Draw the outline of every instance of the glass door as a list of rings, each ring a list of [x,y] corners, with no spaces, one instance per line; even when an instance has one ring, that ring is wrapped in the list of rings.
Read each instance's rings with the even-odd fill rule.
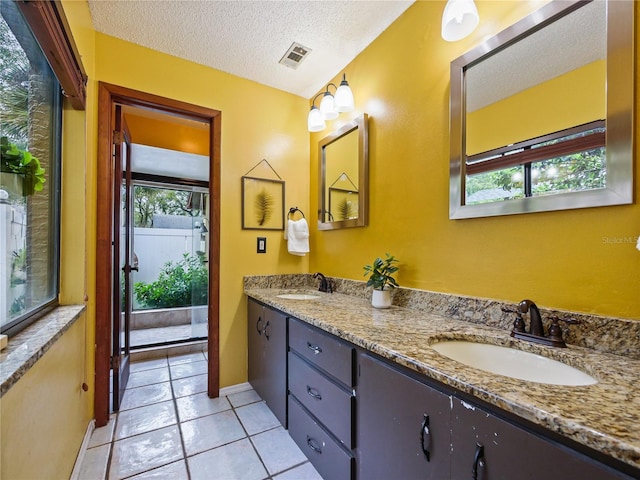
[[[134,256],[138,259],[139,269],[133,274],[133,308],[131,324],[131,343],[133,349],[207,339],[208,279],[208,192],[206,188],[141,181],[136,181],[133,190],[133,235],[136,247]]]

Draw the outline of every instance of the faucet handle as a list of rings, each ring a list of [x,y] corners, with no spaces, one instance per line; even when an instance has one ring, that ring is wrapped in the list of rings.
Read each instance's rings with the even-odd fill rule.
[[[552,314],[549,318],[552,323],[549,327],[549,337],[553,340],[559,341],[563,341],[563,334],[562,330],[558,324],[558,320],[564,322],[568,324],[577,324],[581,323],[579,320],[571,318],[562,318]]]
[[[525,324],[523,319],[522,314],[519,309],[515,309],[502,306],[501,310],[506,313],[516,313],[516,318],[513,324],[513,331],[518,332],[525,332]]]

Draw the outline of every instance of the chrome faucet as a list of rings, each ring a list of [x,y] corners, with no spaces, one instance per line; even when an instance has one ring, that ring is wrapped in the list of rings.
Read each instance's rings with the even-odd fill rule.
[[[331,293],[333,292],[332,284],[331,280],[326,278],[322,273],[318,272],[317,271],[314,275],[313,273],[313,278],[320,278],[320,282],[319,289],[318,289],[320,292]]]

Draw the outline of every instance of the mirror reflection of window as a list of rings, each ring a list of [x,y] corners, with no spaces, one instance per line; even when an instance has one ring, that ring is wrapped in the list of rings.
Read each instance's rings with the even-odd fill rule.
[[[355,129],[324,147],[325,162],[327,185],[327,189],[325,197],[325,210],[330,213],[334,220],[343,220],[335,212],[335,204],[331,205],[331,196],[329,187],[340,188],[358,191],[358,130]],[[348,183],[344,181],[345,177],[349,179]],[[337,180],[339,184],[334,184]]]
[[[606,2],[592,2],[493,55],[469,67],[465,73],[466,87],[466,204],[477,204],[518,198],[601,188],[606,186],[606,158],[604,133],[606,113]],[[546,146],[545,153],[531,157],[532,150]],[[590,133],[602,133],[594,144]],[[585,127],[576,134],[572,131],[577,125]],[[554,149],[548,146],[549,141],[555,144]],[[571,145],[563,149],[560,144]]]

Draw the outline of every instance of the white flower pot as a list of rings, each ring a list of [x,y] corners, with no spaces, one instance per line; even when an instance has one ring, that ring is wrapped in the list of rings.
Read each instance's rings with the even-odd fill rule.
[[[372,298],[371,302],[373,307],[381,309],[388,308],[391,306],[391,290],[378,290],[374,289],[373,291]]]

